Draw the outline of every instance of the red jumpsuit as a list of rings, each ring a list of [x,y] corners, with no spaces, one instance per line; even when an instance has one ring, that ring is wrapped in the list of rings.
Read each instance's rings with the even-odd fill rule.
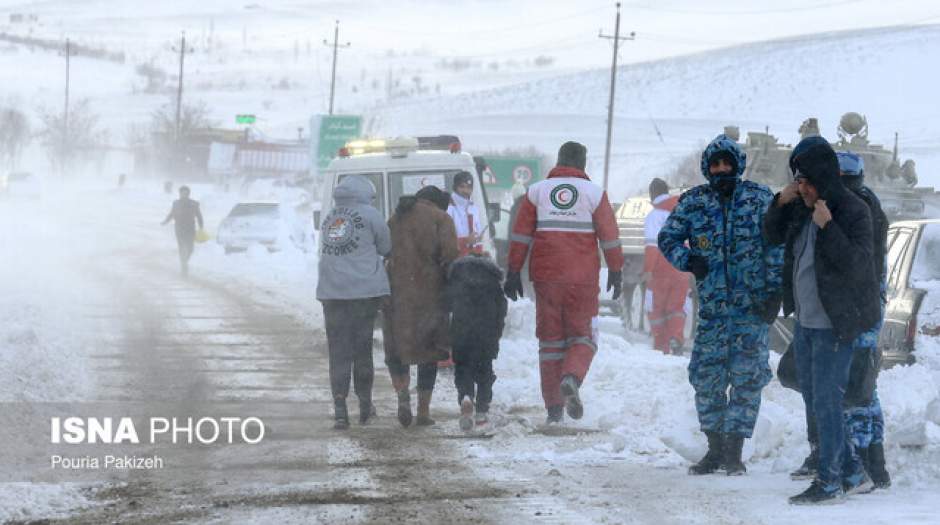
[[[673,267],[663,256],[658,247],[658,236],[667,218],[678,202],[678,196],[663,194],[653,200],[654,209],[645,218],[645,249],[644,272],[650,274],[650,279],[647,283],[647,289],[652,293],[652,305],[647,309],[650,329],[654,339],[654,348],[665,353],[670,353],[670,340],[675,339],[680,346],[684,344],[685,304],[689,289],[689,276]]]
[[[520,272],[530,251],[529,273],[536,290],[536,334],[539,340],[541,387],[545,408],[564,404],[559,385],[564,375],[574,375],[579,383],[585,378],[597,348],[596,323],[598,308],[600,261],[598,255],[599,242],[610,271],[621,271],[623,260],[618,226],[606,193],[589,179],[583,171],[569,167],[554,167],[546,179],[531,186],[521,204],[512,230],[509,257],[509,272]]]

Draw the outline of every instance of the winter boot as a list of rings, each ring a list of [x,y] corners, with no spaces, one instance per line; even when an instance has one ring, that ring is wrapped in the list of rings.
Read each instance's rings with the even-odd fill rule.
[[[406,428],[411,425],[413,416],[412,417],[411,402],[409,388],[410,376],[406,374],[399,376],[392,376],[392,382],[398,398],[397,411],[398,419],[401,425]]]
[[[857,494],[861,494],[868,493],[874,490],[874,485],[869,475],[865,472],[864,468],[860,468],[858,473],[854,475],[844,477],[843,482],[843,490],[846,496]]]
[[[565,400],[565,406],[568,416],[576,420],[581,419],[583,415],[583,405],[579,396],[579,385],[577,379],[572,375],[565,375],[562,379],[560,388]]]
[[[790,473],[790,478],[794,480],[807,479],[814,479],[817,473],[818,457],[818,444],[810,442],[810,453],[799,468]]]
[[[724,464],[725,469],[728,476],[737,476],[746,474],[746,468],[742,460],[742,453],[744,440],[744,436],[737,434],[725,434],[723,438]]]
[[[368,424],[369,420],[377,415],[376,409],[374,405],[370,399],[360,399],[359,404],[359,421],[362,426]]]
[[[714,473],[722,467],[722,460],[723,446],[722,433],[708,431],[705,432],[708,442],[708,450],[703,458],[697,463],[691,466],[687,472],[691,475],[704,475]]]
[[[546,425],[556,424],[560,424],[563,419],[564,410],[564,406],[560,405],[553,406],[547,407],[547,412]]]
[[[874,489],[883,489],[891,486],[891,481],[890,476],[885,467],[884,447],[883,443],[873,444],[869,445],[866,469],[874,483]]]
[[[474,422],[473,418],[474,412],[474,406],[472,400],[467,396],[464,397],[460,404],[460,411],[459,426],[462,431],[466,432],[470,431],[473,427]]]
[[[488,414],[489,413],[485,412],[477,411],[474,416],[474,423],[477,427],[481,427],[486,425],[489,423]]]
[[[839,503],[844,500],[844,494],[841,487],[828,487],[818,479],[814,479],[808,489],[797,495],[789,498],[789,503],[796,505],[809,505]]]
[[[676,356],[681,356],[683,353],[683,348],[681,343],[675,338],[671,338],[669,342],[669,353]]]
[[[418,405],[417,410],[416,425],[421,426],[430,426],[435,424],[434,420],[430,418],[430,404],[432,395],[432,391],[428,390],[418,390]]]
[[[344,430],[348,429],[350,425],[347,407],[345,398],[334,398],[334,417],[335,421],[333,429],[337,430]]]

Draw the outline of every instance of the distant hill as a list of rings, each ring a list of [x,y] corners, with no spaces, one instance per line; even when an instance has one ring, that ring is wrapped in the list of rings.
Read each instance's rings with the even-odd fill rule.
[[[643,187],[651,177],[670,173],[680,158],[718,134],[726,123],[739,125],[743,132],[768,128],[784,140],[796,141],[798,124],[807,116],[818,116],[823,134],[834,139],[840,115],[853,110],[868,116],[872,140],[892,144],[895,130],[899,133],[902,156],[916,159],[923,182],[940,186],[940,106],[936,101],[940,72],[933,57],[940,56],[940,25],[835,32],[745,45],[676,58],[619,67],[611,177],[614,196]],[[551,153],[563,140],[581,140],[589,146],[592,174],[601,174],[610,71],[594,70],[505,87],[381,108],[374,113],[375,129],[389,134],[442,131],[460,134],[468,147],[535,146]]]

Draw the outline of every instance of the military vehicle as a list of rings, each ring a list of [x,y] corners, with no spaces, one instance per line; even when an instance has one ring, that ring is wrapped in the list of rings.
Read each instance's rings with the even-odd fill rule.
[[[899,161],[896,134],[894,147],[890,150],[869,141],[867,119],[858,113],[848,112],[841,117],[837,131],[838,141],[831,144],[836,151],[851,151],[858,154],[864,159],[866,184],[876,192],[890,221],[923,219],[928,204],[940,205],[940,198],[932,187],[918,187],[914,160]],[[653,207],[646,195],[626,199],[616,212],[625,259],[623,296],[620,313],[627,330],[647,331],[644,309],[646,290],[641,282],[644,248],[644,219]],[[739,143],[748,156],[744,178],[765,184],[776,192],[793,179],[789,169],[789,157],[794,145],[783,143],[766,129],[762,132],[748,132],[744,142],[740,144],[740,132],[737,126],[725,126],[724,133]],[[801,138],[820,134],[818,120],[808,117],[799,128]],[[678,188],[672,193],[680,193],[685,188]],[[693,309],[696,303],[692,296]]]
[[[927,203],[938,199],[933,187],[918,187],[915,161],[908,159],[901,163],[898,158],[897,137],[891,150],[868,140],[868,120],[860,113],[848,112],[841,117],[837,131],[838,141],[831,144],[836,151],[851,151],[863,157],[866,185],[872,188],[878,196],[890,221],[923,219]],[[793,147],[782,143],[766,130],[762,132],[749,132],[742,148],[746,151],[748,162],[745,178],[766,184],[776,191],[793,179],[789,171],[788,160]],[[809,118],[803,122],[799,129],[801,138],[820,134],[817,118]],[[728,125],[726,132],[735,132],[737,128]]]

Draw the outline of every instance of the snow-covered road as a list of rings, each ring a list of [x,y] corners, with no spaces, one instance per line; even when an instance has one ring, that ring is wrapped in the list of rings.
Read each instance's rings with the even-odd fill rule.
[[[450,376],[441,375],[431,411],[439,425],[428,429],[401,429],[394,418],[393,394],[382,359],[380,332],[376,332],[376,395],[379,417],[372,425],[333,432],[322,319],[314,299],[315,257],[295,250],[271,255],[262,250],[228,256],[212,243],[198,247],[188,281],[178,277],[172,232],[157,225],[172,199],[153,182],[140,181],[121,191],[90,185],[46,197],[42,202],[2,207],[3,219],[34,218],[3,229],[4,246],[17,256],[3,271],[4,312],[21,311],[21,326],[3,327],[4,363],[16,381],[4,385],[4,401],[54,401],[109,402],[151,414],[210,413],[233,409],[262,417],[270,428],[260,445],[163,448],[169,468],[112,477],[103,475],[75,483],[0,483],[0,521],[49,519],[66,523],[250,523],[398,523],[800,523],[824,521],[934,523],[939,511],[936,425],[924,419],[925,402],[936,398],[935,367],[918,366],[887,372],[883,386],[890,441],[918,420],[925,436],[906,449],[891,444],[889,460],[897,481],[894,488],[825,508],[793,508],[785,500],[805,486],[785,476],[805,452],[799,399],[775,382],[767,388],[756,437],[747,447],[749,474],[745,477],[688,477],[687,462],[702,452],[685,371],[687,360],[653,353],[641,335],[625,339],[617,319],[601,320],[601,350],[585,387],[586,419],[551,435],[542,434],[531,304],[514,303],[497,368],[492,439],[466,439],[457,431],[455,396]],[[193,195],[202,201],[210,232],[237,197],[197,185]]]

